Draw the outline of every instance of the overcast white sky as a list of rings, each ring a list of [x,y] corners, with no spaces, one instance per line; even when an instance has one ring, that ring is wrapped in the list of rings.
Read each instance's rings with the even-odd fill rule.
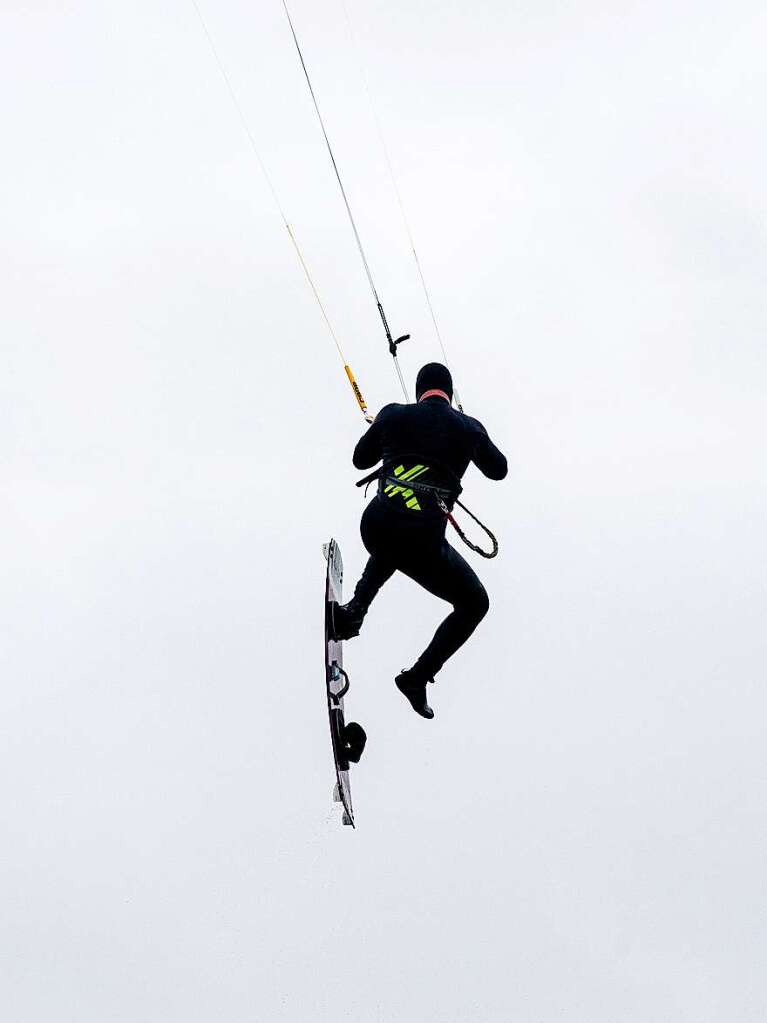
[[[334,804],[321,663],[323,540],[340,539],[350,584],[364,565],[350,452],[363,424],[191,2],[4,2],[0,6],[0,280],[0,510],[2,615],[0,733],[0,1004],[12,1023],[304,1023],[757,1023],[767,1014],[765,690],[765,356],[767,16],[763,3],[347,0],[361,49],[353,49],[339,0],[292,0],[296,22],[393,330],[414,334],[400,354],[408,378],[438,353],[362,85],[359,61],[366,65],[464,402],[509,454],[513,473],[500,485],[467,475],[468,501],[501,535],[501,557],[475,564],[491,593],[492,613],[434,686],[431,724],[411,713],[391,681],[418,654],[446,609],[402,578],[391,581],[346,657],[354,681],[348,709],[368,728],[369,748],[352,778],[359,829],[342,828]],[[398,398],[397,384],[278,0],[199,0],[226,69],[372,409]]]

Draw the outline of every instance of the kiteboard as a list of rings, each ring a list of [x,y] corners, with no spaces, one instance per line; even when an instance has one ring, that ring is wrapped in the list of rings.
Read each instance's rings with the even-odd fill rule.
[[[342,820],[344,825],[355,826],[349,774],[350,764],[358,762],[363,751],[366,739],[365,733],[361,726],[355,722],[346,723],[344,716],[344,697],[348,694],[350,683],[349,677],[343,666],[343,644],[334,638],[332,615],[333,602],[342,603],[343,563],[340,548],[334,539],[323,545],[323,553],[326,559],[325,614],[324,638],[325,680],[332,749],[336,776],[333,798],[343,806]]]

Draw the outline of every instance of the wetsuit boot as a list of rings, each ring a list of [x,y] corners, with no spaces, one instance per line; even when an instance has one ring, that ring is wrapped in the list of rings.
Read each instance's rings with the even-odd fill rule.
[[[343,606],[334,601],[331,604],[331,635],[334,640],[341,641],[353,638],[359,635],[360,629],[367,610],[363,605],[354,598]]]
[[[415,711],[421,716],[427,719],[432,719],[435,714],[428,704],[426,694],[426,682],[434,682],[431,678],[427,679],[419,675],[412,669],[403,671],[396,677],[395,684],[399,690],[408,700]]]

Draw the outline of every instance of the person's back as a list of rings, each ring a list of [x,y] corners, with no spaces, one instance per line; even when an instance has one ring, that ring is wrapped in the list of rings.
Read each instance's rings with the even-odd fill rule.
[[[427,364],[419,374],[416,389],[418,400],[413,404],[391,404],[384,407],[356,446],[353,456],[354,467],[362,470],[374,467],[380,460],[386,467],[414,458],[427,466],[424,474],[419,474],[422,482],[448,486],[460,482],[471,462],[489,479],[502,480],[507,474],[507,459],[491,441],[484,426],[477,420],[451,407],[452,383],[448,370],[439,364]]]
[[[397,569],[429,591],[453,604],[453,611],[439,627],[431,643],[410,670],[401,672],[395,682],[417,712],[428,719],[434,716],[425,698],[426,685],[474,630],[490,606],[484,587],[466,560],[445,540],[446,508],[451,508],[469,464],[473,462],[488,478],[499,480],[507,475],[506,458],[492,442],[481,422],[452,408],[452,378],[446,367],[436,363],[426,364],[418,374],[415,404],[385,406],[356,446],[353,457],[355,467],[362,470],[384,463],[369,479],[378,479],[378,491],[363,513],[360,532],[370,557],[350,603],[334,608],[334,629],[338,640],[358,635],[363,619],[375,595]]]

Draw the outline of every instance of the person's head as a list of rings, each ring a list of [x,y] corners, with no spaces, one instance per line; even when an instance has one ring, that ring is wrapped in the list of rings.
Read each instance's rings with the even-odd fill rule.
[[[416,400],[420,401],[425,396],[430,396],[428,392],[437,392],[444,395],[451,403],[453,395],[453,383],[451,374],[448,368],[442,364],[434,362],[424,365],[418,373],[416,383]]]

